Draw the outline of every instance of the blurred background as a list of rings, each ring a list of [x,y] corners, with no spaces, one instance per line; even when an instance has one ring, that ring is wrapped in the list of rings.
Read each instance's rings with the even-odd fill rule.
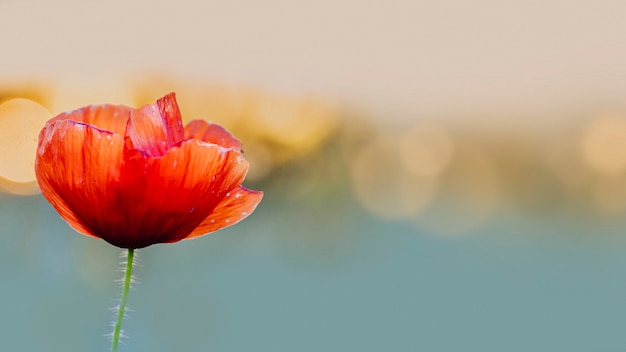
[[[201,117],[220,123],[241,139],[251,167],[245,186],[266,192],[258,211],[236,226],[197,240],[139,250],[138,283],[128,299],[133,311],[123,325],[129,337],[119,351],[497,351],[621,351],[626,349],[626,26],[622,21],[626,4],[620,1],[367,1],[156,1],[0,0],[0,274],[3,280],[0,295],[0,340],[5,351],[107,351],[113,307],[119,295],[119,248],[74,233],[39,194],[32,170],[37,134],[47,119],[61,112],[90,104],[113,103],[134,106],[150,103],[170,91],[176,92],[185,120]]]

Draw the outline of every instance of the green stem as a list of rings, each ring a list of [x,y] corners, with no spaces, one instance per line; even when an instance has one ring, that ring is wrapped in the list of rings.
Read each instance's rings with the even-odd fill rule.
[[[134,249],[129,248],[127,254],[127,260],[125,270],[123,285],[122,295],[118,310],[117,318],[114,327],[111,349],[112,352],[117,352],[119,341],[122,323],[124,318],[125,310],[131,283],[132,277],[133,261],[134,253]]]

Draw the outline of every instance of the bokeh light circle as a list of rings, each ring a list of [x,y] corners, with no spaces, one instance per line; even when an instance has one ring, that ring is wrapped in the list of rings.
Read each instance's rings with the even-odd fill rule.
[[[400,155],[408,170],[419,176],[426,177],[436,177],[446,168],[453,156],[454,150],[454,141],[448,132],[443,128],[433,124],[419,123],[412,126],[400,139]]]
[[[390,137],[381,137],[372,141],[361,149],[352,162],[351,167],[352,183],[356,196],[363,206],[372,213],[383,218],[392,219],[408,218],[414,215],[426,207],[432,199],[437,189],[437,179],[418,177],[407,168],[398,151],[400,146],[397,141]]]
[[[582,137],[581,144],[581,151],[584,162],[594,171],[607,175],[616,175],[626,171],[626,120],[623,116],[609,115],[599,117],[593,120],[585,130]]]
[[[416,227],[433,235],[452,238],[469,234],[488,221],[494,214],[499,204],[502,191],[496,165],[488,153],[479,147],[472,144],[463,144],[458,147],[455,157],[446,171],[441,177],[439,191],[435,200],[430,206],[413,219]]]
[[[47,120],[51,118],[51,113],[38,103],[27,99],[15,98],[0,104],[0,177],[12,182],[23,183],[35,182],[34,165],[38,135]]]

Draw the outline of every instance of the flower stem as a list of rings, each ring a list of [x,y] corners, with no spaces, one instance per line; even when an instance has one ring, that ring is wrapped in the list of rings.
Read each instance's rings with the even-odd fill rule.
[[[121,327],[124,318],[125,310],[131,283],[132,279],[133,260],[134,254],[134,249],[129,248],[127,251],[127,260],[125,268],[125,272],[124,277],[122,295],[121,300],[118,309],[117,318],[114,327],[111,349],[111,352],[117,352],[120,337]]]

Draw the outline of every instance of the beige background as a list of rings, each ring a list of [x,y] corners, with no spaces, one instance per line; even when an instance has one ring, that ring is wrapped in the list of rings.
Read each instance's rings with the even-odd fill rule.
[[[258,86],[280,91],[316,92],[354,105],[385,119],[451,115],[460,119],[483,113],[497,116],[502,120],[524,117],[557,118],[564,112],[584,106],[614,107],[621,104],[626,90],[626,3],[621,1],[354,1],[191,1],[79,1],[0,0],[0,82],[46,77],[62,80],[77,76],[82,80],[114,82],[139,73],[158,73],[239,85]]]

